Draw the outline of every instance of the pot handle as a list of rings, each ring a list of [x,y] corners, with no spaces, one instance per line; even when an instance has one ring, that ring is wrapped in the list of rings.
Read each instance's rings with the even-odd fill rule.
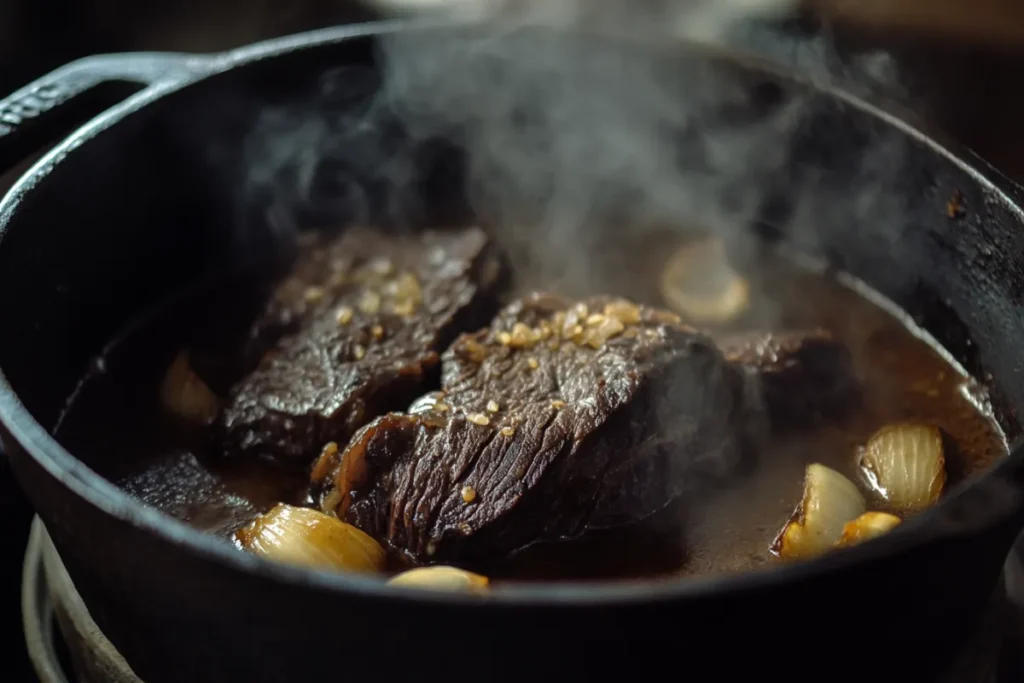
[[[58,141],[77,127],[128,99],[153,97],[163,91],[175,89],[208,71],[209,59],[202,56],[172,53],[125,53],[91,56],[65,65],[31,83],[0,101],[0,174],[10,171],[29,156]]]

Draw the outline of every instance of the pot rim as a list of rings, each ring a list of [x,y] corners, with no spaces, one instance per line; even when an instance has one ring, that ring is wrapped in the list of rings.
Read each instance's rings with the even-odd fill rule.
[[[528,582],[497,587],[484,596],[441,593],[385,585],[381,578],[293,567],[242,552],[220,539],[147,505],[96,473],[62,446],[26,409],[0,369],[0,422],[24,452],[76,496],[107,515],[134,526],[203,560],[273,582],[304,586],[334,593],[353,593],[388,601],[516,608],[535,606],[585,608],[679,600],[707,599],[721,594],[763,590],[806,580],[887,557],[929,540],[923,514],[882,538],[809,561],[720,576],[681,577],[663,580],[573,583]],[[211,56],[189,55],[190,66],[199,65],[196,76],[183,82],[147,89],[111,108],[81,126],[36,162],[0,201],[0,240],[23,198],[69,153],[115,124],[164,97],[217,74],[302,50],[404,31],[452,27],[452,21],[418,20],[372,22],[328,28],[263,41]],[[953,164],[1024,222],[1024,213],[1015,199],[1017,187],[974,153],[932,131],[925,133],[923,124],[897,106],[856,96],[831,83],[822,83],[754,54],[689,41],[672,44],[673,50],[697,52],[716,60],[819,91],[877,119]],[[987,480],[997,477],[1006,464],[1024,462],[1024,447],[1015,444],[1008,456],[984,473],[960,484],[932,510],[940,511]]]

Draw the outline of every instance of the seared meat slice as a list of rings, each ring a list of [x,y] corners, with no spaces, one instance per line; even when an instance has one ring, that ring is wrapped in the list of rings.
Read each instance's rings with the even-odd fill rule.
[[[859,401],[859,385],[854,376],[850,351],[825,330],[811,330],[776,333],[752,333],[720,339],[719,344],[728,361],[744,369],[752,379],[774,430],[783,430],[805,426],[822,419],[839,419]]]
[[[460,331],[484,325],[497,308],[493,295],[501,270],[500,264],[481,229],[470,228],[396,236],[365,230],[350,230],[326,245],[310,244],[290,276],[280,285],[264,316],[255,324],[254,335],[281,336],[251,373],[235,386],[221,418],[223,445],[227,453],[243,453],[307,464],[329,440],[345,443],[355,430],[377,415],[404,407],[424,390],[439,362],[439,354]]]
[[[681,324],[676,315],[614,299],[596,298],[576,303],[551,295],[533,295],[509,305],[485,331],[460,336],[443,357],[442,391],[422,397],[405,413],[394,413],[377,419],[358,432],[343,453],[327,452],[315,465],[312,476],[322,507],[420,561],[466,561],[500,558],[536,541],[576,537],[587,529],[623,525],[646,518],[677,498],[700,490],[736,471],[745,451],[742,437],[744,381],[707,337]]]

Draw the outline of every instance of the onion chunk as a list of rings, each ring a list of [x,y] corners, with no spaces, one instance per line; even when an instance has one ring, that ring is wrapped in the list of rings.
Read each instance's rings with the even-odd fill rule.
[[[896,509],[908,512],[920,511],[932,505],[938,500],[947,479],[941,432],[935,426],[918,423],[899,423],[884,427],[873,435],[868,442],[860,459],[860,465],[869,484],[880,496]]]
[[[160,388],[160,397],[162,406],[172,414],[187,421],[207,425],[215,419],[220,409],[220,400],[194,372],[190,365],[187,352],[181,351],[166,372]]]
[[[489,584],[489,578],[451,566],[432,566],[409,570],[400,574],[389,580],[388,584],[434,590],[461,591],[477,592],[486,589]]]
[[[901,523],[901,519],[894,515],[882,512],[867,512],[845,525],[839,543],[839,547],[849,547],[881,536],[889,532]]]
[[[833,548],[839,542],[846,524],[862,515],[866,510],[866,502],[856,485],[839,472],[820,464],[811,464],[806,469],[802,499],[792,517],[779,534],[772,548],[780,557],[788,559],[804,559],[817,556]]]
[[[315,510],[282,504],[278,505],[235,534],[239,545],[246,550],[273,560],[304,567],[334,569],[354,572],[373,573],[383,570],[386,558],[385,550],[372,538],[354,526]]]
[[[739,316],[747,309],[749,301],[749,286],[746,280],[733,271],[727,260],[724,246],[720,240],[711,238],[684,245],[670,258],[662,271],[660,285],[662,295],[668,305],[694,323],[721,324],[728,322]]]

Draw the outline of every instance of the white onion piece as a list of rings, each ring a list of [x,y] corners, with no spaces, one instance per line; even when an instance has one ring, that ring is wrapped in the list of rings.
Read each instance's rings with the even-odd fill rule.
[[[160,397],[162,406],[174,415],[190,422],[209,424],[215,419],[220,409],[220,400],[193,371],[190,365],[187,352],[179,353],[166,372],[160,389]]]
[[[929,507],[939,498],[946,481],[946,473],[941,432],[935,426],[918,423],[900,423],[885,427],[874,434],[868,442],[860,459],[860,465],[870,486],[896,509],[912,512]]]
[[[243,549],[273,560],[304,567],[334,569],[355,572],[378,572],[383,569],[386,558],[385,551],[374,539],[355,527],[315,510],[280,504],[236,533],[236,538]]]
[[[843,547],[849,547],[881,536],[889,532],[901,523],[901,519],[894,515],[882,512],[867,512],[845,525],[838,546]]]
[[[398,575],[389,580],[388,584],[410,587],[414,587],[433,590],[458,591],[477,591],[484,590],[490,582],[487,577],[450,566],[432,566],[409,570]]]
[[[846,524],[866,512],[866,502],[856,485],[840,473],[821,464],[811,464],[806,469],[802,499],[793,516],[776,539],[773,549],[780,557],[791,559],[811,558],[834,547],[841,537]]]
[[[682,246],[668,261],[661,274],[661,292],[667,304],[691,321],[697,323],[721,324],[732,320],[740,315],[747,309],[749,301],[749,286],[746,280],[734,272],[728,262],[723,243],[717,239],[707,239]]]

